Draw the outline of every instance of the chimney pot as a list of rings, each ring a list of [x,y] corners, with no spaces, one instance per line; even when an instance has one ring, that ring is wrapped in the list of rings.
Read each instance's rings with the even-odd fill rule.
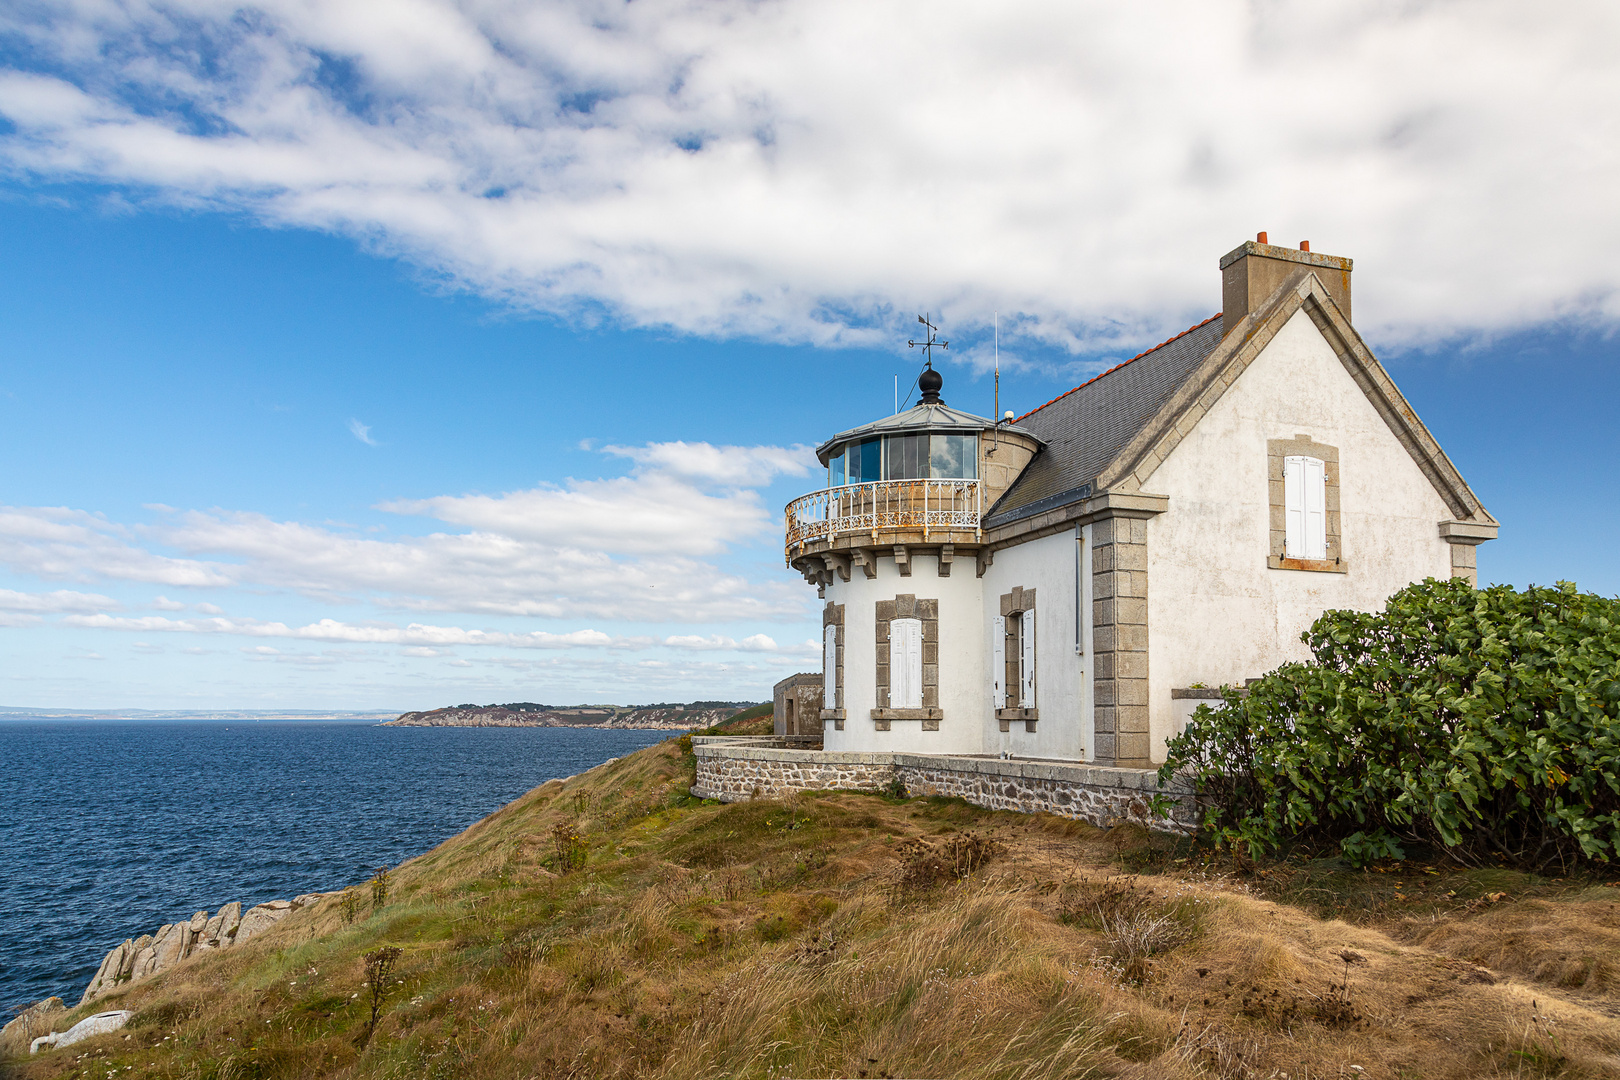
[[[1310,242],[1306,240],[1301,241],[1299,246],[1301,251],[1306,252],[1310,252]]]
[[[1267,231],[1261,231],[1257,233],[1257,243],[1264,244],[1268,243]]]

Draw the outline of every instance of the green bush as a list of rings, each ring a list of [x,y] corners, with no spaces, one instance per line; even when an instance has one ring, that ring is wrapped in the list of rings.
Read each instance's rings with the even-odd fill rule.
[[[1294,839],[1335,842],[1357,865],[1382,857],[1404,858],[1403,841],[1434,844],[1461,862],[1507,861],[1535,868],[1587,859],[1606,862],[1620,855],[1620,600],[1575,591],[1575,586],[1472,589],[1465,581],[1431,579],[1396,593],[1382,612],[1328,611],[1303,636],[1315,659],[1284,665],[1249,686],[1247,696],[1228,690],[1220,707],[1201,707],[1184,733],[1170,740],[1160,783],[1181,771],[1199,783],[1204,825],[1218,842],[1265,854]]]

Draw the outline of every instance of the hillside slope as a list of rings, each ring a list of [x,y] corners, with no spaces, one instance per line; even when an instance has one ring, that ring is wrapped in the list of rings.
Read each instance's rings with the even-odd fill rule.
[[[1240,876],[1138,832],[981,810],[956,801],[834,794],[717,807],[686,796],[693,761],[674,739],[567,780],[550,782],[396,871],[387,903],[347,924],[336,897],[300,911],[239,949],[191,961],[95,1004],[137,1010],[131,1029],[12,1064],[19,1077],[433,1077],[1370,1077],[1613,1076],[1620,1072],[1620,890],[1483,872],[1351,874],[1331,864],[1285,864]],[[371,1003],[364,956],[384,946],[401,950],[368,1040]]]

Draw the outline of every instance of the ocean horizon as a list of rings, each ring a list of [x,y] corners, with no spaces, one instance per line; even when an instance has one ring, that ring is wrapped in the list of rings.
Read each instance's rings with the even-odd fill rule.
[[[307,719],[242,715],[229,720],[71,717],[0,715],[0,751],[11,766],[0,774],[0,800],[11,810],[0,822],[0,1001],[7,1012],[53,994],[74,1005],[106,952],[124,940],[233,901],[250,904],[363,882],[376,866],[393,865],[428,850],[546,780],[572,775],[674,735],[670,731],[576,728],[407,728],[382,726],[376,718]]]

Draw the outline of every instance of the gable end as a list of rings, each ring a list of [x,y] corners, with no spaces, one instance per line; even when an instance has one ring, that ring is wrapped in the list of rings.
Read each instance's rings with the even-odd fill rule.
[[[1356,332],[1314,272],[1306,269],[1286,282],[1257,311],[1236,324],[1196,372],[1098,475],[1097,489],[1136,491],[1257,357],[1295,313],[1302,307],[1361,389],[1457,519],[1492,525],[1496,524],[1391,379]]]

